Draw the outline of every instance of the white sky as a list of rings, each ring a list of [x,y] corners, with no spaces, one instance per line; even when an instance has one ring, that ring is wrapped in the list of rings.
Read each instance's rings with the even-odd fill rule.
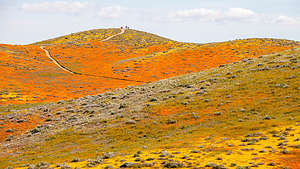
[[[222,41],[245,38],[261,37],[284,38],[282,39],[300,40],[300,0],[0,0],[0,43],[21,44],[27,44],[67,34],[91,29],[117,27],[127,25],[134,29],[141,30],[157,34],[178,41],[203,43],[208,42]]]

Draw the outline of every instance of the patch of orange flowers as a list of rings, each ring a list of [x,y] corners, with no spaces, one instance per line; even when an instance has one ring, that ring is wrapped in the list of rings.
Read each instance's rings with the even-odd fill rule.
[[[80,44],[59,44],[51,45],[46,47],[54,58],[58,60],[62,65],[76,72],[86,74],[92,76],[78,75],[74,75],[62,70],[51,61],[40,48],[38,45],[0,45],[0,105],[11,104],[36,103],[71,99],[88,95],[92,95],[113,89],[142,84],[144,82],[151,82],[166,78],[207,69],[240,60],[244,58],[249,58],[281,51],[300,46],[296,42],[285,40],[263,39],[247,39],[219,43],[203,44],[188,44],[171,41],[165,41],[149,43],[143,47],[121,43],[114,43],[114,41],[103,42],[95,40],[90,40]],[[126,81],[100,77],[96,76],[102,76],[132,80],[134,81]]]
[[[24,119],[18,119],[20,120],[13,119],[9,121],[6,121],[0,120],[1,127],[0,130],[0,141],[4,141],[2,140],[9,138],[7,137],[11,135],[14,136],[19,135],[26,131],[27,131],[35,127],[39,124],[42,123],[43,120],[38,117],[39,116],[33,115],[29,115],[31,116],[28,116]]]

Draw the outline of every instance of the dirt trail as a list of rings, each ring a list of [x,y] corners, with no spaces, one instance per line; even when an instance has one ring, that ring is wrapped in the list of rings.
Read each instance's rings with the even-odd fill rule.
[[[45,46],[40,46],[41,49],[45,51],[43,52],[45,52],[47,57],[55,64],[60,68],[65,71],[72,74],[78,74],[74,72],[73,71],[68,69],[62,65],[55,59],[53,58],[48,50],[43,47]]]
[[[93,77],[105,78],[117,80],[129,81],[143,83],[148,83],[148,82],[132,80],[120,78],[114,77],[105,76],[101,76],[89,74],[82,73],[76,72],[73,71],[60,64],[55,58],[53,58],[48,50],[43,47],[45,46],[40,46],[41,49],[44,50],[44,51],[49,59],[60,68],[65,71],[72,74],[88,76]],[[108,40],[116,36],[123,34],[125,31],[125,29],[121,29],[121,32],[112,36],[109,37],[101,41],[103,42]]]
[[[125,33],[125,29],[121,28],[121,32],[117,34],[111,36],[101,41],[102,42],[108,41],[108,40],[112,39],[112,38],[122,34]]]

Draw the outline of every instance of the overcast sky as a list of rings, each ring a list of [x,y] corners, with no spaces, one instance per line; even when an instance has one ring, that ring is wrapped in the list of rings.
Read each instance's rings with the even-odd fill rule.
[[[179,41],[200,43],[222,41],[245,38],[262,37],[282,38],[300,41],[300,0],[0,0],[0,43],[21,44],[26,44],[80,31],[101,28],[119,27],[123,25],[127,25],[134,29],[146,31]]]

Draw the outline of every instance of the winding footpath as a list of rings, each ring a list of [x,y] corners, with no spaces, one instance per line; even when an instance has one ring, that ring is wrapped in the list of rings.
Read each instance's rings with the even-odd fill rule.
[[[93,77],[107,78],[117,80],[129,81],[136,82],[148,83],[148,82],[132,80],[120,78],[106,76],[102,76],[87,74],[76,72],[73,71],[60,64],[56,59],[51,56],[50,52],[46,49],[45,48],[44,46],[40,46],[40,47],[45,53],[48,58],[56,65],[61,69],[64,71],[65,71],[72,74],[88,76]],[[117,34],[111,36],[101,41],[102,42],[108,41],[108,40],[112,39],[112,38],[122,34],[125,33],[125,29],[121,29],[121,32]]]
[[[73,71],[68,69],[62,65],[55,59],[53,58],[48,50],[43,47],[45,46],[40,46],[41,49],[44,50],[45,53],[48,58],[55,64],[60,68],[65,71],[72,74],[78,74],[74,72]]]
[[[121,32],[117,34],[111,36],[103,40],[100,41],[103,42],[104,42],[109,40],[115,37],[124,33],[125,33],[125,31],[126,29],[121,28]]]

